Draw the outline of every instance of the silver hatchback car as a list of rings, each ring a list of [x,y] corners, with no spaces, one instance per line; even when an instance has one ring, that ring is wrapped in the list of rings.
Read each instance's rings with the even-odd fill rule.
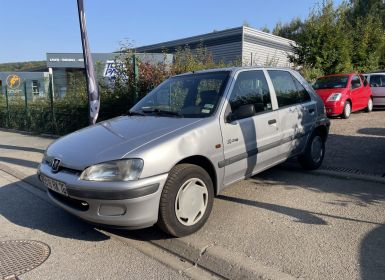
[[[379,72],[375,73],[371,73],[367,74],[364,75],[369,83],[372,91],[373,102],[373,106],[385,106],[385,72]]]
[[[202,227],[210,215],[214,198],[224,187],[276,165],[296,155],[305,169],[317,169],[323,160],[330,123],[325,114],[323,102],[298,72],[289,69],[269,68],[230,68],[194,72],[172,77],[161,84],[135,105],[127,115],[104,121],[60,138],[48,147],[38,171],[39,178],[47,188],[49,197],[57,204],[69,212],[92,223],[131,229],[147,227],[157,223],[165,231],[174,236],[183,236],[193,233]]]

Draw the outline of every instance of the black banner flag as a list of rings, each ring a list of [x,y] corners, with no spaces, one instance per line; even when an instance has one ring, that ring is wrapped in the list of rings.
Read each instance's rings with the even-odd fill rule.
[[[89,46],[86,28],[86,22],[84,10],[83,0],[77,0],[80,26],[81,37],[83,52],[84,62],[86,74],[87,85],[89,105],[89,114],[90,124],[95,124],[96,120],[97,120],[100,106],[100,97],[96,79],[95,75],[93,62]]]

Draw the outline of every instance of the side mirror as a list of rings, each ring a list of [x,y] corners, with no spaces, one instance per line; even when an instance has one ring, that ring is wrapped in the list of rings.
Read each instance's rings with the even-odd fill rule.
[[[246,118],[254,116],[256,113],[255,108],[253,104],[245,104],[247,105],[243,105],[237,108],[231,113],[227,116],[227,122],[231,122],[237,120]]]

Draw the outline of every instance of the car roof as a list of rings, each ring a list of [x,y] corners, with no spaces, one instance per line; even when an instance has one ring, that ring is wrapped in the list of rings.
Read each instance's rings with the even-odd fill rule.
[[[363,75],[385,75],[385,72],[373,72],[371,73],[366,73]]]
[[[284,70],[295,71],[294,69],[287,67],[275,67],[257,66],[249,66],[245,67],[235,67],[219,68],[209,69],[205,70],[193,71],[188,72],[173,76],[175,77],[187,75],[192,74],[198,74],[214,72],[220,72],[224,71],[235,72],[243,70],[261,70],[265,69],[270,70]]]
[[[355,75],[363,75],[365,74],[355,73],[342,73],[340,74],[332,74],[319,77],[317,79],[328,77],[330,77],[337,76],[335,77],[342,76],[350,76],[348,77]]]

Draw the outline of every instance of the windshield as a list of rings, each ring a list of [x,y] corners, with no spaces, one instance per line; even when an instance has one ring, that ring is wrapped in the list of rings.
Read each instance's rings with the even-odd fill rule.
[[[130,110],[131,114],[167,116],[168,117],[176,117],[201,118],[210,116],[215,112],[226,85],[230,71],[213,72],[193,74],[172,77],[165,81],[152,91],[140,101]]]
[[[342,88],[346,88],[348,82],[349,76],[330,76],[326,77],[318,78],[313,87],[315,90],[320,89],[325,89]]]

